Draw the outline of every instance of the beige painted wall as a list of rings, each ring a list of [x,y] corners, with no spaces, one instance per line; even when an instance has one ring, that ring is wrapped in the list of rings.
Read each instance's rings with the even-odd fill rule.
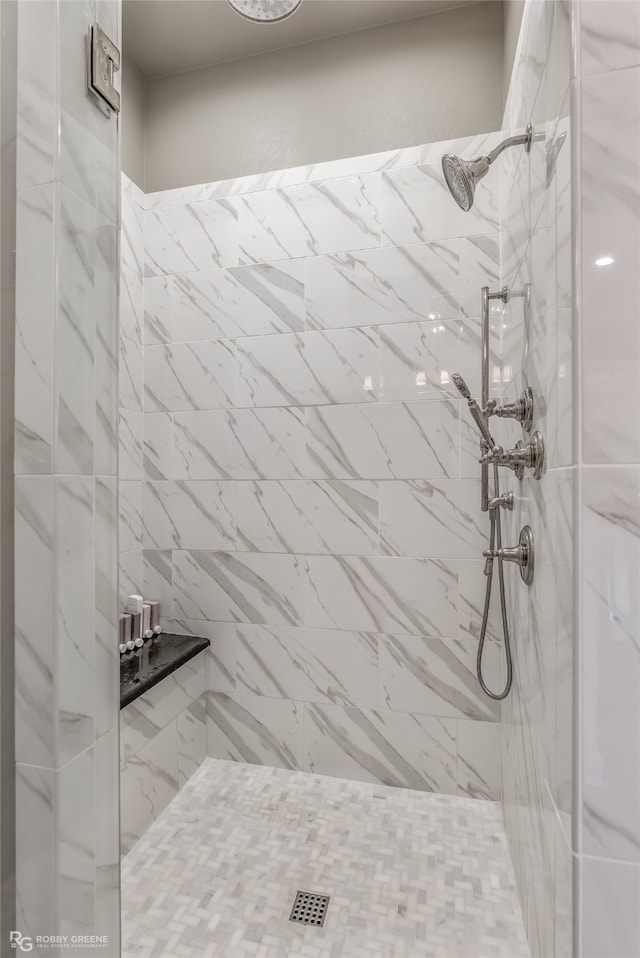
[[[145,190],[153,191],[347,157],[496,129],[500,126],[503,108],[503,32],[501,0],[486,3],[332,38],[147,82],[145,109]],[[123,127],[123,155],[128,156],[125,171],[138,183],[134,163],[140,151],[125,143],[128,128]]]
[[[145,177],[144,163],[145,107],[144,103],[145,95],[143,79],[127,61],[125,48],[122,64],[121,91],[121,155],[122,171],[143,190]]]
[[[506,103],[514,60],[525,6],[525,0],[504,0],[503,29],[503,98]]]

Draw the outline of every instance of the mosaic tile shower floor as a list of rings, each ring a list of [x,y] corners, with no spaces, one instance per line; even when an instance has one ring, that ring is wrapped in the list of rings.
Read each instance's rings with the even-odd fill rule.
[[[244,958],[250,956],[309,958],[423,958],[430,955],[445,958],[527,958],[528,950],[499,808],[495,803],[375,785],[279,769],[208,759],[130,852],[122,864],[123,954],[127,958]],[[297,889],[331,895],[324,927],[303,927],[288,920]]]

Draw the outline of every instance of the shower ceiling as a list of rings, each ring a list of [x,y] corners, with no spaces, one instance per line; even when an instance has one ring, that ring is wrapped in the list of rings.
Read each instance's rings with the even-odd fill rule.
[[[123,46],[125,58],[145,77],[160,76],[194,69],[336,35],[436,13],[483,0],[304,0],[295,16],[276,25],[257,25],[240,19],[224,0],[123,0]]]

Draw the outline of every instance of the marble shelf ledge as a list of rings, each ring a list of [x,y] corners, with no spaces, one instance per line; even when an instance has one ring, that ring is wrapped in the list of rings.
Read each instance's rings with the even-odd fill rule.
[[[206,638],[165,633],[146,641],[143,647],[123,654],[120,660],[120,710],[125,707],[152,688],[187,662],[210,646],[210,640]]]

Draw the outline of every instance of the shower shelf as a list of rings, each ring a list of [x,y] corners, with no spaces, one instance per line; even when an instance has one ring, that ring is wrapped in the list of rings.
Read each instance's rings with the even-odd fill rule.
[[[187,662],[210,646],[210,640],[206,638],[165,633],[146,641],[143,647],[124,654],[120,660],[120,708],[123,708],[148,691]]]

